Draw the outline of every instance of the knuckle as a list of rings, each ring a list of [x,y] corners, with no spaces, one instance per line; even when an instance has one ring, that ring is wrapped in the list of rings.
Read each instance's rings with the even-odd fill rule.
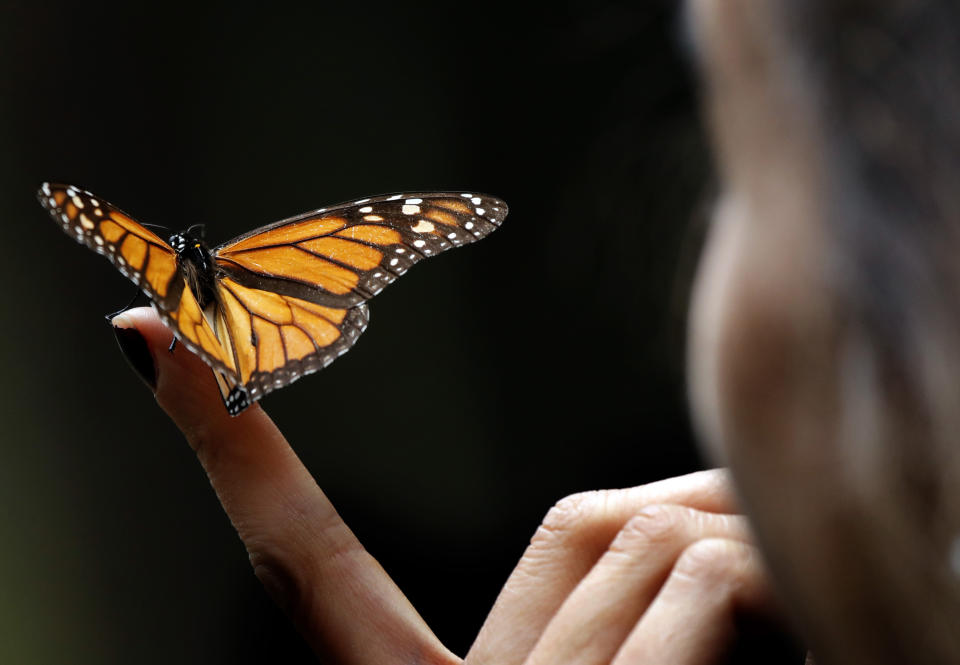
[[[250,540],[247,544],[249,560],[257,577],[276,604],[283,610],[294,617],[302,615],[309,611],[309,585],[304,583],[302,576],[303,568],[289,550],[278,546],[270,541],[259,542]]]
[[[721,538],[710,538],[696,541],[683,550],[674,567],[672,576],[678,581],[702,588],[729,587],[736,586],[742,583],[750,570],[753,558],[749,548],[741,543]]]
[[[638,513],[629,519],[612,543],[610,549],[614,551],[635,549],[639,546],[656,546],[670,543],[683,536],[685,530],[682,512],[674,507],[663,505],[652,505],[644,508]]]
[[[570,530],[582,521],[591,511],[591,506],[598,502],[601,491],[589,491],[573,494],[565,497],[554,504],[546,515],[542,523],[548,530],[561,532]]]
[[[343,576],[366,552],[341,521],[333,518],[319,522],[310,519],[306,513],[281,528],[267,525],[236,525],[246,546],[250,563],[257,577],[277,604],[292,617],[305,620],[314,615],[317,602],[316,591],[324,586],[321,581],[332,576]],[[286,513],[294,514],[293,508]]]
[[[577,533],[593,520],[594,516],[598,513],[605,500],[606,490],[595,490],[568,495],[555,503],[547,513],[531,541],[533,546],[549,546],[567,542],[575,538]]]

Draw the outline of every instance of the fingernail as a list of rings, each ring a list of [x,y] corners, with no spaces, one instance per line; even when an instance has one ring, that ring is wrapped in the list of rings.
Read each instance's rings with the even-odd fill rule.
[[[151,353],[144,338],[134,326],[123,326],[124,321],[117,321],[122,317],[116,317],[112,322],[114,333],[119,346],[123,354],[130,365],[150,388],[155,392],[157,379],[155,364]]]

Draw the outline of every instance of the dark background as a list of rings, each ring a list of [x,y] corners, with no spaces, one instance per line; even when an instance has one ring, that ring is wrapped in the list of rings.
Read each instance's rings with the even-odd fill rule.
[[[684,309],[699,233],[695,219],[709,169],[690,74],[680,53],[680,23],[674,5],[625,2],[559,2],[549,14],[523,15],[518,5],[419,3],[415,6],[328,3],[294,9],[275,4],[142,7],[20,1],[0,4],[0,223],[3,229],[2,457],[0,461],[0,662],[197,663],[310,662],[310,655],[252,576],[244,553],[187,445],[122,359],[102,315],[123,305],[134,290],[108,263],[67,238],[35,202],[34,190],[44,178],[82,185],[145,221],[179,229],[203,221],[214,243],[282,217],[364,195],[405,190],[483,191],[505,198],[512,210],[502,229],[485,240],[419,265],[371,303],[372,324],[355,348],[331,367],[265,399],[265,406],[346,519],[447,645],[462,655],[541,518],[556,499],[580,490],[634,485],[700,468],[687,421],[683,381]]]

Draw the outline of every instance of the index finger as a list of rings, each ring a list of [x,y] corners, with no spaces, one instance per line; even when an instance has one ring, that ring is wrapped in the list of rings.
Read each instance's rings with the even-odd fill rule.
[[[180,428],[195,451],[217,495],[247,549],[254,571],[276,602],[284,608],[316,652],[345,663],[416,662],[450,663],[459,661],[439,642],[399,589],[349,529],[266,413],[256,404],[237,417],[228,416],[209,367],[182,346],[169,353],[172,333],[150,308],[138,308],[116,316],[112,322],[125,355],[141,358],[134,365],[153,362],[156,400]]]

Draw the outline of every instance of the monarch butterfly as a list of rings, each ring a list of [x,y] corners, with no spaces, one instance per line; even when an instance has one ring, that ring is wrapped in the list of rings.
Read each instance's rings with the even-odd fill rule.
[[[39,201],[70,236],[108,258],[124,274],[139,286],[175,337],[212,367],[228,412],[235,416],[266,394],[326,366],[353,346],[369,322],[366,301],[421,259],[486,236],[500,225],[509,210],[500,199],[472,193],[395,194],[368,198],[323,208],[261,227],[209,250],[194,228],[171,235],[167,242],[113,205],[75,186],[44,182],[37,193]]]

